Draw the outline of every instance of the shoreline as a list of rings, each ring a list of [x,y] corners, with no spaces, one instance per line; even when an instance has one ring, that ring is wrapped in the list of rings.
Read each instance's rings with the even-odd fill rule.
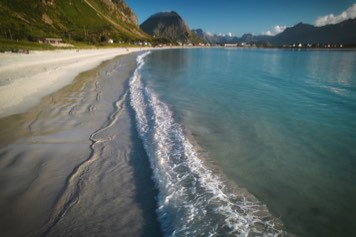
[[[109,60],[121,55],[125,55],[131,53],[151,49],[149,48],[112,48],[108,49],[65,50],[45,51],[33,51],[28,54],[0,54],[0,118],[15,114],[24,112],[39,103],[42,98],[60,89],[69,84],[81,73],[96,67],[106,60]]]

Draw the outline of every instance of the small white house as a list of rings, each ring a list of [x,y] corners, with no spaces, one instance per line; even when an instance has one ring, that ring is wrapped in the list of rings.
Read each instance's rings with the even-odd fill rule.
[[[224,47],[237,47],[237,44],[227,43],[226,44],[225,42]]]
[[[55,45],[63,43],[63,40],[60,38],[45,38],[44,37],[43,42],[47,44]]]
[[[113,44],[114,43],[113,39],[109,39],[108,42],[109,44]]]

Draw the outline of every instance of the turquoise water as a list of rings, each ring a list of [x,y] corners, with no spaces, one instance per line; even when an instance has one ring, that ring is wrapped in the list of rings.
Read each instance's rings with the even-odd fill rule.
[[[194,236],[198,233],[203,236],[254,235],[282,235],[290,233],[300,236],[356,236],[356,136],[356,51],[329,51],[325,50],[297,51],[273,49],[221,49],[181,49],[154,51],[138,58],[138,67],[130,82],[130,100],[136,115],[137,128],[149,157],[154,179],[159,192],[157,213],[165,235]]]

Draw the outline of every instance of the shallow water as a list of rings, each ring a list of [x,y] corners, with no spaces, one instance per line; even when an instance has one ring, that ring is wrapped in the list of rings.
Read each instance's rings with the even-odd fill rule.
[[[144,59],[145,63],[139,73],[141,99],[136,97],[139,117],[138,121],[141,137],[149,142],[163,143],[163,147],[153,147],[146,144],[146,150],[150,153],[153,169],[160,169],[155,182],[160,184],[161,180],[165,180],[160,188],[161,222],[167,224],[166,233],[174,233],[183,236],[178,230],[192,230],[178,220],[181,216],[185,218],[196,215],[205,208],[209,209],[209,204],[189,201],[201,196],[210,195],[209,190],[198,185],[181,184],[180,175],[187,174],[186,180],[203,180],[203,176],[190,177],[195,170],[187,164],[183,170],[168,174],[167,180],[161,177],[167,170],[176,169],[177,163],[162,164],[161,157],[168,156],[163,160],[178,156],[179,163],[187,157],[184,145],[188,139],[194,157],[204,161],[206,169],[201,173],[211,173],[222,185],[231,182],[246,189],[268,208],[272,216],[280,218],[288,232],[301,236],[351,236],[356,234],[356,230],[354,226],[356,213],[356,172],[356,51],[339,51],[315,50],[307,51],[245,49],[192,49],[180,50],[154,51]],[[215,220],[212,216],[219,212],[214,209],[213,213],[208,213],[206,217],[218,226],[230,226],[226,229],[217,227],[217,233],[231,233],[236,222],[219,224],[219,220],[224,220],[224,214]],[[175,205],[189,207],[198,212],[191,214],[178,210]],[[199,195],[190,194],[183,191],[200,187]],[[217,188],[225,194],[241,194],[241,190],[230,191]],[[253,221],[240,230],[253,230]],[[234,216],[237,212],[233,211],[226,215]],[[199,229],[194,222],[192,229]],[[198,144],[200,148],[195,148],[192,144]],[[172,182],[174,188],[166,184]],[[173,147],[167,150],[167,144]],[[173,212],[176,216],[170,220]],[[168,134],[175,130],[175,135]],[[140,121],[144,116],[146,120]]]

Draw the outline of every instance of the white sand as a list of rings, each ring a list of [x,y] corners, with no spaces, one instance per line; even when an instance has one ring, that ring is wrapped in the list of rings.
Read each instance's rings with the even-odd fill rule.
[[[117,56],[141,50],[137,48],[130,48],[129,50],[122,48],[116,48],[114,49],[80,50],[72,50],[42,51],[30,52],[30,54],[0,54],[0,118],[13,114],[24,112],[39,103],[40,99],[44,96],[54,92],[58,90],[66,85],[71,83],[76,76],[81,72],[86,71],[97,66],[102,62],[113,58]]]

